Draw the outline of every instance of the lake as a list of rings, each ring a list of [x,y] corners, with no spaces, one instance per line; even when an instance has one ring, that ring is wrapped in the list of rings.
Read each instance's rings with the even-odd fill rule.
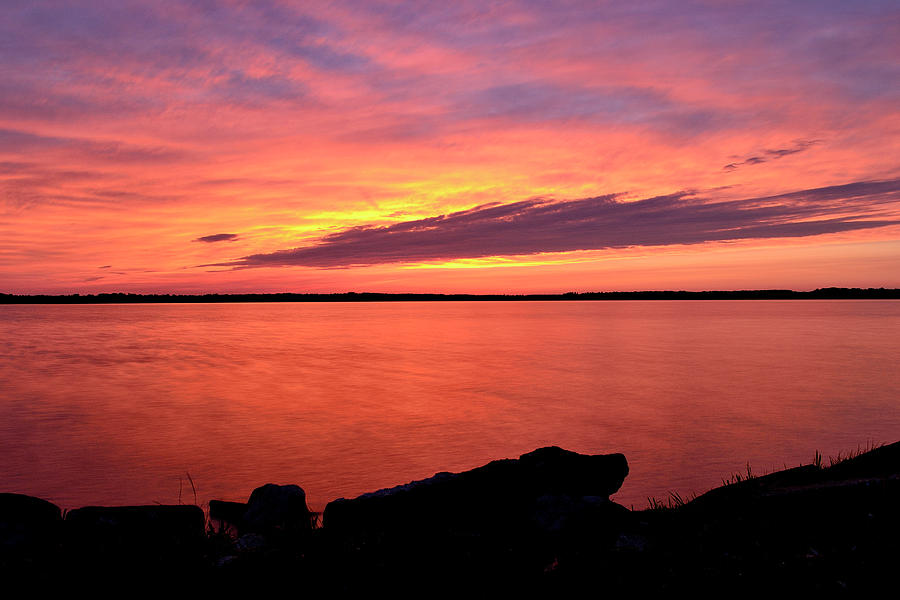
[[[321,510],[328,501],[431,476],[437,471],[460,471],[552,444],[583,453],[624,452],[632,471],[614,499],[627,506],[646,507],[648,496],[701,493],[748,466],[757,474],[812,461],[817,450],[827,457],[875,443],[900,440],[900,300],[771,300],[767,301],[642,301],[293,303],[123,305],[1,305],[0,318],[0,490],[41,496],[64,507],[188,502],[216,499],[245,501],[253,488],[268,482],[301,484],[313,509]]]

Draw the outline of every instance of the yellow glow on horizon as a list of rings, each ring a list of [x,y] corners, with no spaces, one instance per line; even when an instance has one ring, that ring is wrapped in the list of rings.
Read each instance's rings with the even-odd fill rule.
[[[476,269],[506,267],[533,267],[591,263],[639,258],[639,256],[615,255],[602,255],[603,251],[590,250],[554,253],[542,253],[534,255],[516,256],[495,256],[409,264],[398,267],[405,270],[410,269]]]

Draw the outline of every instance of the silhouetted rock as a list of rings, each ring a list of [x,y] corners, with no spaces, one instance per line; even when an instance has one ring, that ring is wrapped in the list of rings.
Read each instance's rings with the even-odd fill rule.
[[[579,530],[587,530],[594,534],[610,525],[616,528],[629,514],[629,510],[603,496],[576,496],[548,494],[535,499],[532,523],[542,532],[551,534]]]
[[[627,461],[623,454],[596,455],[584,455],[552,446],[538,449],[522,455],[518,461],[520,473],[514,476],[526,478],[526,488],[552,494],[564,494],[572,496],[608,496],[618,491],[628,473]]]
[[[247,504],[247,508],[241,519],[238,527],[243,531],[250,531],[262,533],[275,531],[292,532],[308,531],[312,529],[313,514],[307,506],[305,493],[303,489],[296,485],[285,485],[267,484],[256,489],[252,492]]]
[[[268,543],[265,537],[259,534],[253,533],[249,533],[241,536],[236,540],[234,546],[237,551],[242,552],[258,552],[266,549]]]
[[[629,469],[623,455],[585,456],[554,447],[543,448],[514,459],[499,460],[463,473],[447,473],[327,505],[326,528],[314,532],[302,488],[269,484],[254,491],[248,503],[210,501],[210,517],[241,525],[236,540],[227,535],[204,536],[202,510],[193,506],[91,507],[70,511],[61,522],[59,509],[46,501],[16,494],[0,494],[0,574],[55,577],[67,582],[80,578],[131,583],[164,577],[175,583],[194,576],[228,594],[238,585],[291,585],[302,580],[305,592],[344,595],[411,589],[433,589],[437,581],[441,592],[561,597],[589,593],[644,595],[663,593],[721,594],[723,589],[750,592],[812,593],[851,590],[859,595],[893,586],[900,541],[900,449],[899,442],[825,468],[809,464],[724,486],[676,508],[630,511],[607,498],[621,485]]]
[[[205,515],[200,507],[191,505],[149,505],[151,506],[86,507],[69,511],[65,519],[69,536],[68,546],[75,560],[91,562],[96,559],[117,563],[177,563],[185,567],[192,557],[199,558],[205,538]]]
[[[209,500],[209,514],[210,518],[224,524],[232,525],[236,528],[240,528],[248,506],[247,503],[234,502],[217,500]]]
[[[628,472],[627,462],[623,454],[599,455],[583,455],[556,447],[546,447],[523,455],[518,459],[497,460],[472,470],[460,473],[439,473],[430,478],[362,495],[355,499],[337,499],[326,506],[324,520],[326,530],[397,530],[436,532],[445,531],[478,533],[523,527],[557,528],[575,512],[590,512],[590,506],[608,501],[608,496],[618,490]],[[594,497],[589,503],[584,497]]]
[[[26,495],[10,493],[0,493],[0,563],[26,563],[36,559],[46,559],[47,554],[53,552],[60,539],[62,520],[60,508],[47,501]]]

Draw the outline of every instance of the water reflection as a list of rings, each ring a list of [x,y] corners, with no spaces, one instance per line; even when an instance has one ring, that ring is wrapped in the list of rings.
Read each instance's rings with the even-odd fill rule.
[[[900,301],[781,301],[585,302],[0,306],[0,448],[4,457],[0,470],[5,489],[44,497],[69,508],[86,504],[173,503],[189,471],[202,498],[244,500],[252,489],[266,482],[302,484],[315,510],[331,499],[425,477],[442,470],[457,471],[552,444],[587,453],[625,452],[632,469],[616,499],[625,504],[646,505],[646,497],[705,490],[750,462],[757,471],[810,461],[816,448],[827,455],[871,441],[894,441],[900,428],[900,380],[894,362],[900,351]]]

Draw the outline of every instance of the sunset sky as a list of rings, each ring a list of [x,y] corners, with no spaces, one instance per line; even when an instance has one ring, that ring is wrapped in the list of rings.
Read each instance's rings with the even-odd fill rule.
[[[900,287],[900,4],[896,0],[740,2],[419,2],[35,1],[4,0],[0,6],[0,293],[176,292],[546,292],[669,289],[817,288],[825,286]]]

